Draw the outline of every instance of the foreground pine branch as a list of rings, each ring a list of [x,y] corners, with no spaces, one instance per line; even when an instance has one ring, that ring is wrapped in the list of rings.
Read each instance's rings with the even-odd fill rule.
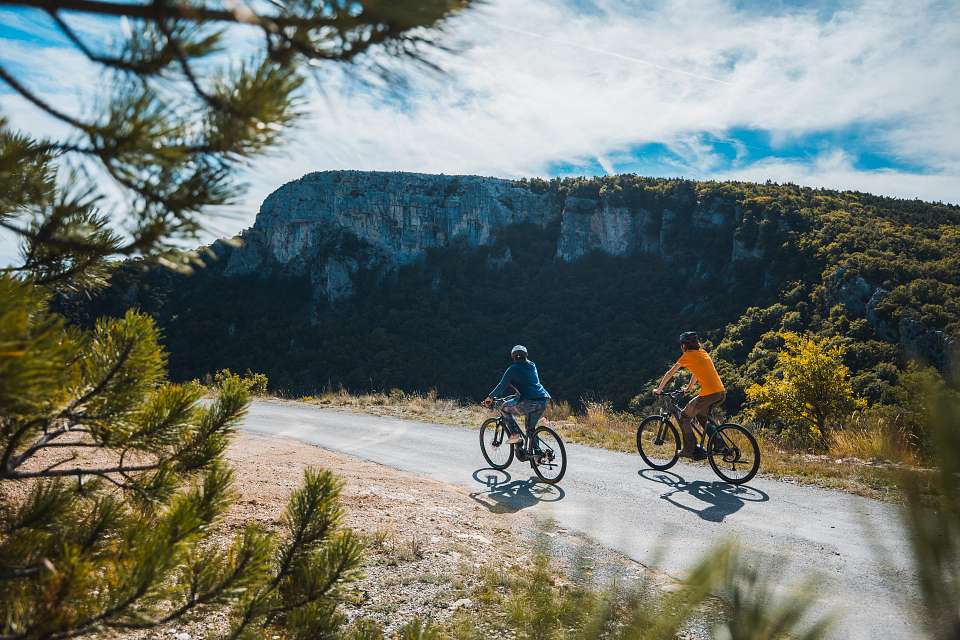
[[[121,319],[103,320],[87,333],[67,326],[46,308],[47,294],[36,286],[0,276],[0,613],[0,639],[66,638],[113,629],[143,629],[164,625],[192,613],[215,608],[226,609],[236,621],[231,637],[257,637],[265,626],[284,627],[291,636],[329,635],[343,622],[335,610],[342,584],[357,576],[361,547],[357,537],[341,527],[340,484],[327,471],[307,471],[303,487],[292,494],[285,519],[287,535],[278,537],[250,525],[221,551],[210,537],[233,497],[233,475],[222,456],[250,398],[250,383],[234,375],[220,377],[214,400],[203,407],[199,385],[175,385],[164,382],[164,359],[152,320],[133,311]]]
[[[44,10],[69,43],[106,75],[101,89],[90,94],[91,113],[52,102],[31,81],[30,73],[0,58],[0,82],[27,101],[35,110],[64,124],[69,131],[62,138],[39,140],[13,130],[0,119],[0,226],[23,242],[23,261],[3,271],[30,276],[36,283],[68,290],[83,290],[102,285],[109,272],[106,257],[145,255],[185,271],[200,263],[200,256],[177,251],[177,240],[195,240],[215,208],[238,203],[244,187],[236,175],[245,164],[276,146],[304,114],[308,98],[302,88],[309,70],[321,65],[363,62],[368,70],[384,69],[387,59],[406,58],[429,66],[428,51],[442,48],[436,39],[442,20],[468,5],[468,0],[329,2],[322,0],[259,7],[159,0],[143,3],[119,3],[90,0],[1,0],[0,5]],[[122,18],[133,23],[129,35],[109,41],[77,28],[72,22],[79,13],[108,23]],[[231,61],[226,54],[240,38],[249,43],[243,55]],[[107,205],[105,194],[123,194],[124,208]],[[259,33],[259,42],[247,38],[252,29]],[[112,230],[122,227],[130,233],[121,235]]]

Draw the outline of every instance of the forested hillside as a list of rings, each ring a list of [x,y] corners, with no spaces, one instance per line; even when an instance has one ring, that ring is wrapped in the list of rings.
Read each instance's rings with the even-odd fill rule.
[[[676,334],[691,328],[707,338],[731,387],[729,410],[736,410],[744,399],[743,390],[774,367],[782,331],[811,332],[843,344],[856,392],[870,402],[890,402],[907,361],[917,358],[944,373],[949,370],[960,330],[960,207],[785,185],[652,179],[623,175],[611,177],[520,181],[514,185],[543,197],[558,214],[555,223],[515,224],[496,230],[494,240],[479,247],[455,242],[428,250],[421,259],[397,266],[361,258],[372,250],[366,242],[333,230],[325,249],[342,261],[357,256],[349,298],[317,301],[310,277],[265,265],[243,275],[224,275],[233,250],[219,242],[207,267],[188,277],[129,261],[116,272],[110,290],[91,303],[63,302],[81,322],[136,306],[158,318],[173,379],[197,378],[224,367],[265,372],[276,389],[300,394],[339,384],[351,389],[436,389],[443,395],[480,399],[496,381],[512,344],[525,343],[542,371],[545,384],[556,397],[570,400],[603,397],[624,407],[677,356]],[[603,215],[647,216],[639,233],[658,238],[658,249],[611,253],[600,246],[569,247],[581,237],[561,231],[560,214],[572,216],[585,207],[593,212],[583,225],[604,224]]]

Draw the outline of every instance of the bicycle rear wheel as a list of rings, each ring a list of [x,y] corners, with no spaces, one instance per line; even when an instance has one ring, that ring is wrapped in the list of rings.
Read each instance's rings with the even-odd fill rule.
[[[645,463],[650,467],[657,470],[665,470],[673,466],[678,460],[682,445],[680,435],[674,425],[665,416],[656,415],[645,418],[639,425],[637,431],[637,449]]]
[[[506,428],[499,418],[490,418],[483,423],[480,429],[480,441],[482,454],[491,467],[498,470],[504,469],[510,465],[514,456],[514,446],[507,442],[509,435]]]
[[[565,473],[567,461],[563,441],[557,433],[548,427],[538,427],[535,431],[533,437],[533,444],[534,454],[531,460],[532,467],[537,476],[546,483],[555,484],[561,480]]]
[[[716,474],[726,482],[737,485],[747,483],[757,474],[760,463],[760,452],[758,444],[753,435],[745,428],[738,424],[728,423],[720,426],[710,438],[707,444],[708,456],[710,465]]]

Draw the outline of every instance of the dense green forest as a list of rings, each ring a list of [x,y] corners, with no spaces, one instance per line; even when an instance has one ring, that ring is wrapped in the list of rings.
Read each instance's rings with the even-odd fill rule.
[[[393,271],[361,271],[353,298],[333,306],[312,302],[309,281],[267,271],[248,277],[224,277],[222,258],[188,277],[130,260],[115,272],[110,289],[93,301],[62,301],[70,316],[86,324],[98,315],[116,315],[134,305],[159,320],[173,379],[199,378],[221,368],[266,372],[275,390],[301,395],[339,384],[353,390],[379,389],[436,390],[442,395],[479,399],[496,383],[512,344],[526,343],[552,395],[573,401],[601,397],[626,407],[678,355],[674,337],[684,330],[698,330],[708,341],[731,388],[728,410],[738,409],[745,389],[775,366],[780,331],[809,332],[841,342],[857,393],[872,403],[892,402],[901,372],[913,358],[948,373],[960,330],[960,207],[785,185],[655,179],[623,175],[610,177],[520,181],[527,189],[555,196],[558,208],[571,196],[638,210],[670,209],[680,218],[670,231],[679,250],[670,255],[647,253],[618,257],[595,253],[569,263],[556,258],[559,225],[545,229],[526,224],[503,229],[493,245],[471,249],[455,246],[429,252],[424,260]],[[700,233],[691,219],[703,209],[729,211],[736,224],[730,235]],[[731,238],[755,251],[751,259],[731,260]]]

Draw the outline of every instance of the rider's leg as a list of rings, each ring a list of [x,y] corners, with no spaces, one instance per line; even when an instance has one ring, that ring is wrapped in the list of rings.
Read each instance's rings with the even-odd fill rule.
[[[514,416],[523,415],[520,409],[518,400],[514,399],[506,402],[501,407],[501,414],[505,424],[509,433],[508,443],[513,444],[519,443],[521,439],[521,433],[520,428]]]
[[[546,408],[546,401],[530,401],[526,408],[529,410],[526,416],[526,420],[527,438],[531,451],[535,445],[533,435],[534,431]]]
[[[702,401],[701,397],[695,397],[688,402],[681,412],[681,417],[680,424],[683,442],[683,448],[680,455],[694,459],[702,459],[704,452],[697,441],[696,435],[693,428],[692,422],[702,413],[704,405]]]
[[[698,459],[705,457],[706,451],[697,443],[695,434],[692,425],[693,420],[698,420],[705,430],[712,408],[725,399],[725,392],[718,393],[695,397],[683,408],[681,415],[681,429],[683,433],[684,445],[682,455]]]
[[[725,392],[721,392],[703,397],[707,405],[705,409],[698,417],[702,426],[705,430],[708,437],[712,436],[716,430],[716,424],[712,421],[711,417],[713,409],[723,403],[726,396]],[[719,447],[714,447],[715,451],[723,450],[724,446],[720,441],[722,438],[718,440]]]

